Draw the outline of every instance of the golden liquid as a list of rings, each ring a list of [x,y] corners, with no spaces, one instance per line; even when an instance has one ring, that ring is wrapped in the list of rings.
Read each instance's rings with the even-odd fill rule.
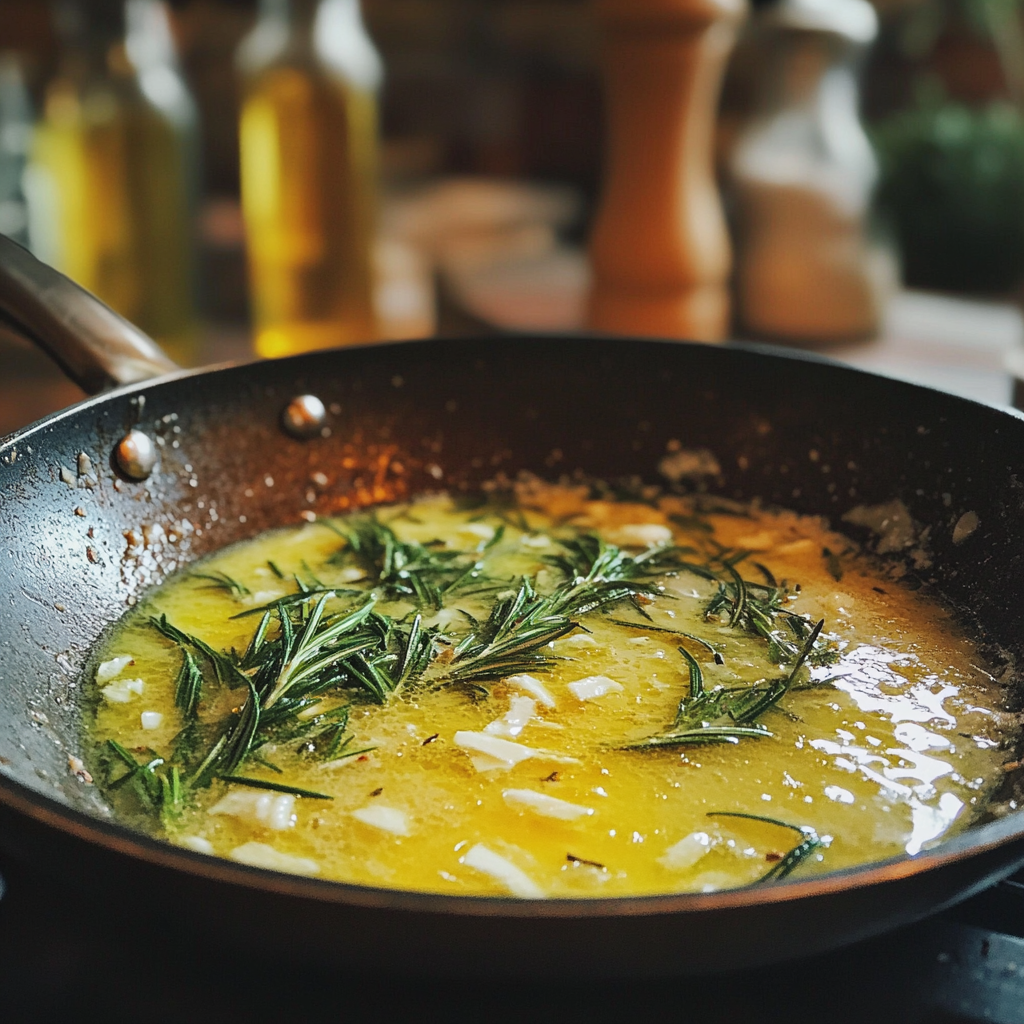
[[[504,894],[506,885],[464,861],[478,843],[517,867],[546,896],[600,896],[722,889],[756,882],[800,838],[780,826],[708,814],[723,810],[766,816],[815,829],[829,844],[797,869],[802,876],[918,851],[977,816],[1003,762],[998,689],[980,668],[978,653],[939,604],[880,575],[867,560],[849,556],[840,583],[830,575],[821,550],[845,551],[845,542],[812,519],[760,513],[750,518],[714,515],[704,521],[721,545],[749,548],[779,578],[802,584],[791,610],[824,620],[841,653],[837,664],[812,669],[815,679],[834,678],[834,686],[790,692],[763,720],[774,736],[720,745],[642,751],[621,749],[625,743],[666,730],[690,684],[673,636],[655,631],[654,625],[705,637],[725,655],[723,665],[700,653],[706,687],[741,685],[779,676],[762,640],[703,614],[716,585],[687,574],[664,578],[665,594],[646,607],[648,623],[626,604],[580,617],[584,630],[555,641],[549,652],[562,658],[550,672],[536,674],[556,701],[554,709],[540,705],[515,740],[539,753],[506,770],[478,770],[455,734],[482,731],[508,713],[516,686],[498,682],[484,699],[460,690],[413,686],[385,706],[356,702],[350,723],[357,749],[373,746],[372,752],[324,764],[299,755],[285,743],[260,751],[283,775],[250,761],[243,774],[330,794],[333,800],[297,799],[294,826],[275,830],[246,819],[208,812],[227,792],[243,788],[217,782],[163,832],[170,841],[238,860],[254,848],[299,859],[284,868],[369,885],[470,894]],[[182,654],[147,623],[157,612],[220,649],[245,648],[259,619],[228,617],[296,590],[289,573],[315,574],[328,586],[361,586],[329,559],[344,543],[321,524],[272,531],[206,559],[201,572],[223,571],[251,590],[234,598],[185,573],[171,578],[126,618],[97,654],[97,662],[128,654],[135,660],[122,674],[145,681],[143,692],[120,704],[100,699],[90,735],[97,746],[113,735],[128,747],[167,752],[182,723],[172,697]],[[586,501],[567,491],[552,491],[533,504],[527,534],[511,525],[487,556],[487,570],[503,577],[550,572],[543,559],[566,533],[565,519],[614,540],[623,524],[664,523],[674,507]],[[500,517],[455,511],[444,498],[414,503],[409,518],[380,510],[401,538],[425,542],[438,537],[463,550],[482,543],[480,526],[499,527]],[[591,811],[573,821],[552,819],[509,801],[509,789],[548,795]],[[452,607],[485,616],[491,599],[469,596],[424,619],[457,631],[466,625]],[[577,700],[568,684],[603,674],[623,687],[595,700]],[[203,715],[222,716],[242,698],[207,682]],[[406,835],[390,833],[360,819],[367,807],[400,813]],[[703,543],[708,534],[678,528],[677,543]],[[142,729],[140,712],[162,712],[158,728]],[[687,837],[693,863],[668,852]],[[379,609],[398,617],[412,606],[380,604]]]
[[[35,132],[28,174],[34,238],[46,259],[156,339],[177,362],[187,365],[196,361],[198,339],[193,292],[193,259],[187,142],[180,128],[146,100],[132,80],[122,79],[82,88],[67,78],[52,84],[46,97],[45,116]]]
[[[249,85],[243,104],[240,129],[242,196],[247,235],[251,288],[258,354],[273,357],[372,340],[377,336],[372,301],[371,254],[376,214],[376,102],[373,94],[312,69],[283,66],[265,70]]]

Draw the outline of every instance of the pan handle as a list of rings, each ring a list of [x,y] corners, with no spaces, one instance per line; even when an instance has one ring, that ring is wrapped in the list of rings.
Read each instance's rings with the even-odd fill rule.
[[[166,356],[153,340],[90,293],[51,267],[39,261],[20,245],[0,234],[0,318],[49,354],[67,376],[89,394],[94,394],[113,386],[137,382],[179,370],[178,366]]]

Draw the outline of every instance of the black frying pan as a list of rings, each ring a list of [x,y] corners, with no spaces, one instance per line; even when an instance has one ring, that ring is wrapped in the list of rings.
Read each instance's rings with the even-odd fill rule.
[[[272,938],[275,955],[324,956],[345,968],[463,975],[610,976],[695,972],[753,965],[833,948],[925,916],[996,882],[1024,862],[1024,811],[976,825],[930,852],[805,880],[707,895],[538,901],[393,892],[279,874],[189,853],[113,823],[96,787],[83,784],[68,767],[79,749],[80,671],[90,646],[140,592],[180,565],[259,530],[338,510],[344,503],[392,500],[430,488],[459,489],[526,468],[548,478],[576,470],[608,480],[631,476],[658,483],[657,466],[670,442],[713,451],[722,472],[706,481],[717,494],[838,518],[854,505],[900,498],[929,533],[934,565],[917,576],[956,603],[1004,659],[1024,654],[1024,419],[1018,414],[812,359],[740,346],[721,347],[597,337],[505,337],[354,348],[238,367],[179,373],[130,325],[12,244],[0,238],[0,311],[89,388],[123,385],[0,440],[0,841],[8,851],[105,893],[113,908],[144,909],[243,944]],[[295,395],[317,395],[329,411],[305,441],[282,430],[282,412]],[[160,463],[147,480],[114,450],[135,425],[155,443]],[[965,512],[975,512],[980,526],[957,544],[952,529]],[[311,483],[314,472],[328,476],[326,488]]]

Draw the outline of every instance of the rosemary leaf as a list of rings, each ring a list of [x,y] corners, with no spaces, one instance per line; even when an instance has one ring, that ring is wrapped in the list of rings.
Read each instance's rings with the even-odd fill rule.
[[[196,715],[200,698],[203,679],[202,674],[190,650],[182,648],[183,659],[181,668],[176,679],[174,700],[177,707],[181,709],[186,719],[194,719]]]
[[[209,581],[205,589],[217,589],[222,590],[237,598],[249,595],[250,591],[246,586],[221,571],[211,573],[192,573],[191,578]]]
[[[771,738],[774,734],[762,727],[724,726],[710,725],[703,727],[671,732],[653,736],[625,745],[619,749],[632,750],[639,750],[690,745],[721,743],[735,744],[744,738]]]
[[[708,812],[707,817],[730,817],[751,820],[791,830],[802,836],[802,840],[773,865],[763,876],[751,884],[759,885],[767,882],[781,880],[790,874],[806,860],[825,845],[812,826],[799,826],[770,817],[741,812],[714,811]]]
[[[314,791],[279,783],[230,774],[222,774],[217,776],[223,781],[258,789],[277,792],[315,799],[334,800],[333,796]]]

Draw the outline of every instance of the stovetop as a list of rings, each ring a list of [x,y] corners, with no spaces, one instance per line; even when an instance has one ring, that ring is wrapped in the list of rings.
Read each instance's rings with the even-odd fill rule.
[[[650,1021],[744,1022],[804,1021],[919,1024],[984,1021],[999,1024],[1024,1024],[1024,872],[940,916],[846,949],[799,962],[728,975],[638,982],[532,983],[513,981],[479,983],[370,980],[344,974],[344,947],[359,937],[338,935],[338,969],[298,963],[275,948],[272,930],[266,935],[266,955],[255,962],[231,949],[153,930],[106,914],[99,894],[73,890],[0,855],[5,890],[0,902],[0,1021],[21,1024],[36,1022],[145,1021],[149,1024],[251,1024],[294,1021],[456,1021],[467,1024],[513,1021],[537,1024]]]

